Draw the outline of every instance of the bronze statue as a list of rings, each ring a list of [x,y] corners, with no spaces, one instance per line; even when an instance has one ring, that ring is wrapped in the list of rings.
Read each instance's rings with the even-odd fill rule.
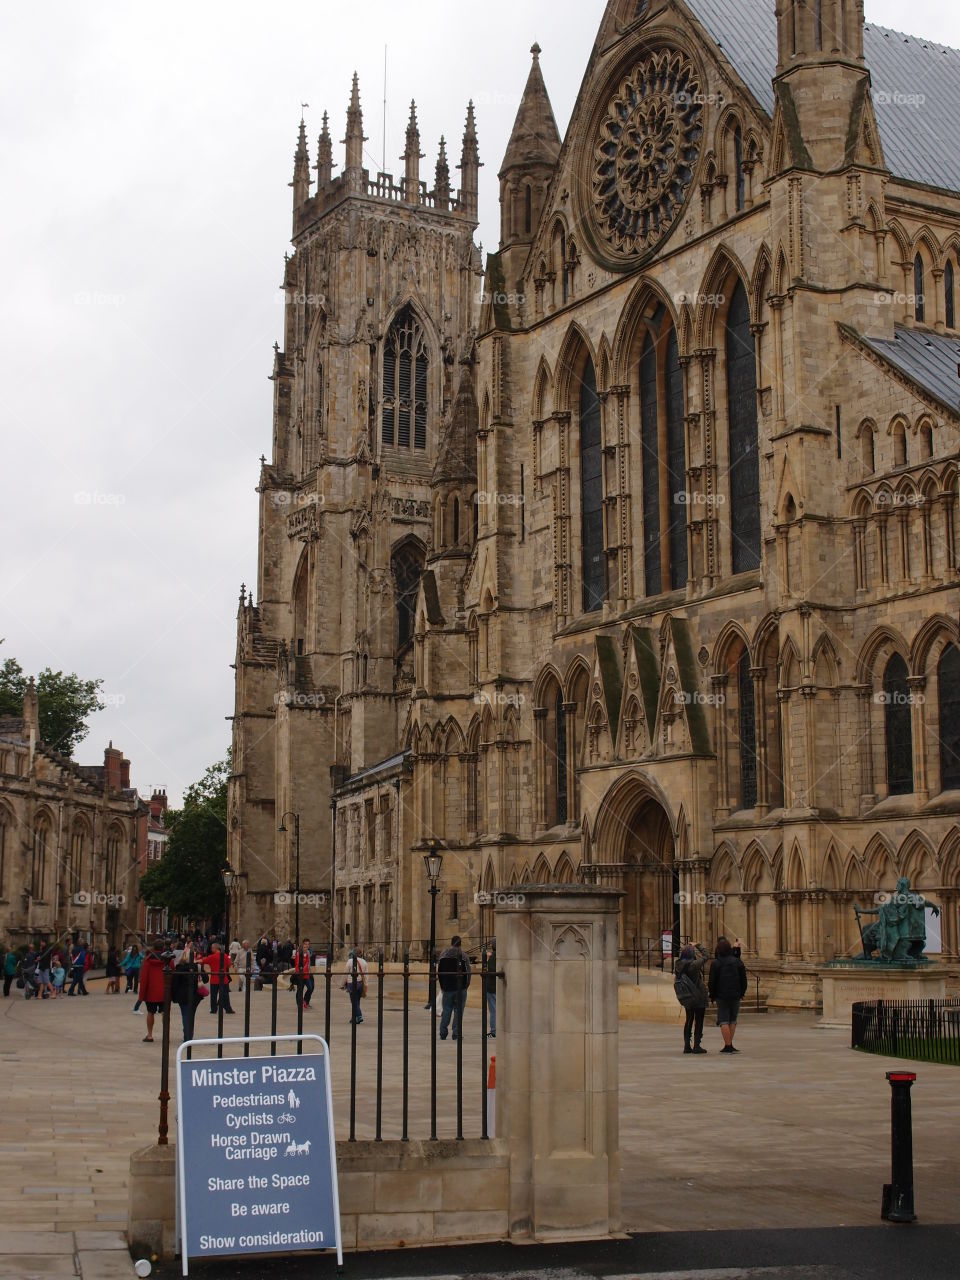
[[[922,894],[911,892],[909,877],[899,877],[894,894],[875,908],[854,908],[859,925],[862,916],[877,915],[877,921],[860,927],[864,959],[874,959],[873,952],[878,952],[877,961],[891,963],[924,960],[923,953],[926,943],[925,900]],[[935,915],[939,915],[939,907],[930,906]]]

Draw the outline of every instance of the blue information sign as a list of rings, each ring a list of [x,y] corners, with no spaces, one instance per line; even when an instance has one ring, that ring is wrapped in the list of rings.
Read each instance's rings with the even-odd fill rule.
[[[200,1058],[195,1053],[202,1045],[241,1045],[245,1039],[192,1041],[194,1056],[187,1061],[182,1045],[177,1054],[179,1208],[183,1274],[187,1275],[188,1258],[271,1252],[336,1249],[339,1263],[342,1259],[328,1046],[319,1036],[249,1037],[274,1042],[314,1042],[321,1051],[242,1058]]]

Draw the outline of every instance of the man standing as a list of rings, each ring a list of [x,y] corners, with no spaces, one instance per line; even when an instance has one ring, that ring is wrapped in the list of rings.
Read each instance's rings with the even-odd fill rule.
[[[87,953],[85,945],[81,942],[77,942],[71,949],[71,985],[67,996],[73,996],[78,993],[84,996],[88,994],[84,980],[87,964]]]
[[[484,990],[488,1013],[488,1034],[492,1037],[496,1037],[496,1007],[497,1003],[496,950],[495,938],[490,940],[487,958],[487,968],[484,977]]]
[[[452,1039],[457,1040],[460,1035],[462,1012],[465,1005],[471,976],[469,960],[462,950],[460,935],[454,935],[450,946],[441,953],[437,966],[437,977],[442,996],[442,1010],[439,1032],[440,1039],[445,1041],[452,1014],[453,1018]]]
[[[717,1018],[724,1044],[720,1052],[730,1054],[739,1052],[733,1044],[740,1003],[747,990],[747,974],[742,962],[734,953],[729,939],[722,935],[718,941],[713,962],[709,974],[709,996],[717,1004]]]

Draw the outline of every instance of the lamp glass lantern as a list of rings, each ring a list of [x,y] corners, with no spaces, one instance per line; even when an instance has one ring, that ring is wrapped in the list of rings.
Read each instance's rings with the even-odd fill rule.
[[[442,866],[443,856],[438,850],[432,849],[431,851],[423,855],[427,876],[434,885],[440,876]]]

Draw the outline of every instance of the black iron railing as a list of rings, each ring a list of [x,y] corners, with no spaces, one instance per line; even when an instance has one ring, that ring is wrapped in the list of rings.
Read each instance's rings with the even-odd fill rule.
[[[880,1000],[853,1003],[851,1047],[867,1052],[895,1057],[960,1065],[960,998],[905,1001]]]
[[[349,1078],[348,1140],[357,1140],[358,1088],[363,1098],[364,1117],[374,1114],[374,1141],[383,1141],[385,1129],[404,1141],[409,1141],[411,1093],[423,1103],[422,1073],[411,1080],[411,1048],[414,1068],[419,1054],[424,1066],[429,1036],[429,1139],[438,1137],[438,1106],[455,1107],[456,1140],[465,1138],[465,1080],[479,1068],[479,1137],[488,1138],[486,1096],[492,1032],[488,1019],[487,990],[504,988],[504,974],[496,968],[495,955],[484,948],[469,977],[438,975],[437,961],[411,964],[409,948],[397,964],[385,960],[385,949],[379,946],[365,973],[359,963],[335,961],[332,955],[317,956],[308,976],[289,967],[282,971],[260,973],[261,988],[251,952],[241,957],[242,969],[231,968],[230,958],[222,953],[201,960],[199,970],[166,968],[161,1067],[159,1145],[167,1144],[170,1047],[180,1042],[172,1032],[181,1030],[183,1041],[207,1036],[206,1026],[198,1025],[206,998],[199,994],[200,983],[213,992],[210,1009],[217,1014],[216,1039],[225,1039],[224,1014],[240,1013],[230,1005],[231,978],[244,978],[242,1019],[227,1029],[226,1039],[249,1037],[254,1019],[262,1028],[265,1002],[269,1005],[269,1035],[278,1035],[280,993],[294,993],[297,1034],[304,1034],[304,1011],[316,1008],[312,997],[322,989],[324,1038],[330,1048],[336,1086],[344,1081],[336,1067],[339,1053],[348,1057]],[[473,1016],[467,1025],[463,1005],[470,985],[479,992],[480,1033],[473,1066],[465,1059],[463,1034],[457,1036],[453,1063],[444,1062],[438,1085],[437,1045],[444,1006],[447,1020],[444,1038],[454,1030],[458,1003],[470,1046],[477,1027]],[[350,1037],[332,1034],[334,990],[352,988],[356,1000],[351,1000]],[[428,1029],[411,1031],[410,1009],[424,991],[431,1014]],[[371,986],[376,984],[374,1047],[368,1030],[358,1033],[358,1024],[374,1021],[361,1012],[370,1006]],[[171,1019],[171,1009],[181,1014],[182,1027]],[[243,1056],[249,1056],[249,1043],[243,1043]],[[217,1056],[222,1058],[224,1046],[218,1044]],[[385,1079],[384,1048],[389,1066]],[[399,1098],[394,1086],[399,1073]]]

